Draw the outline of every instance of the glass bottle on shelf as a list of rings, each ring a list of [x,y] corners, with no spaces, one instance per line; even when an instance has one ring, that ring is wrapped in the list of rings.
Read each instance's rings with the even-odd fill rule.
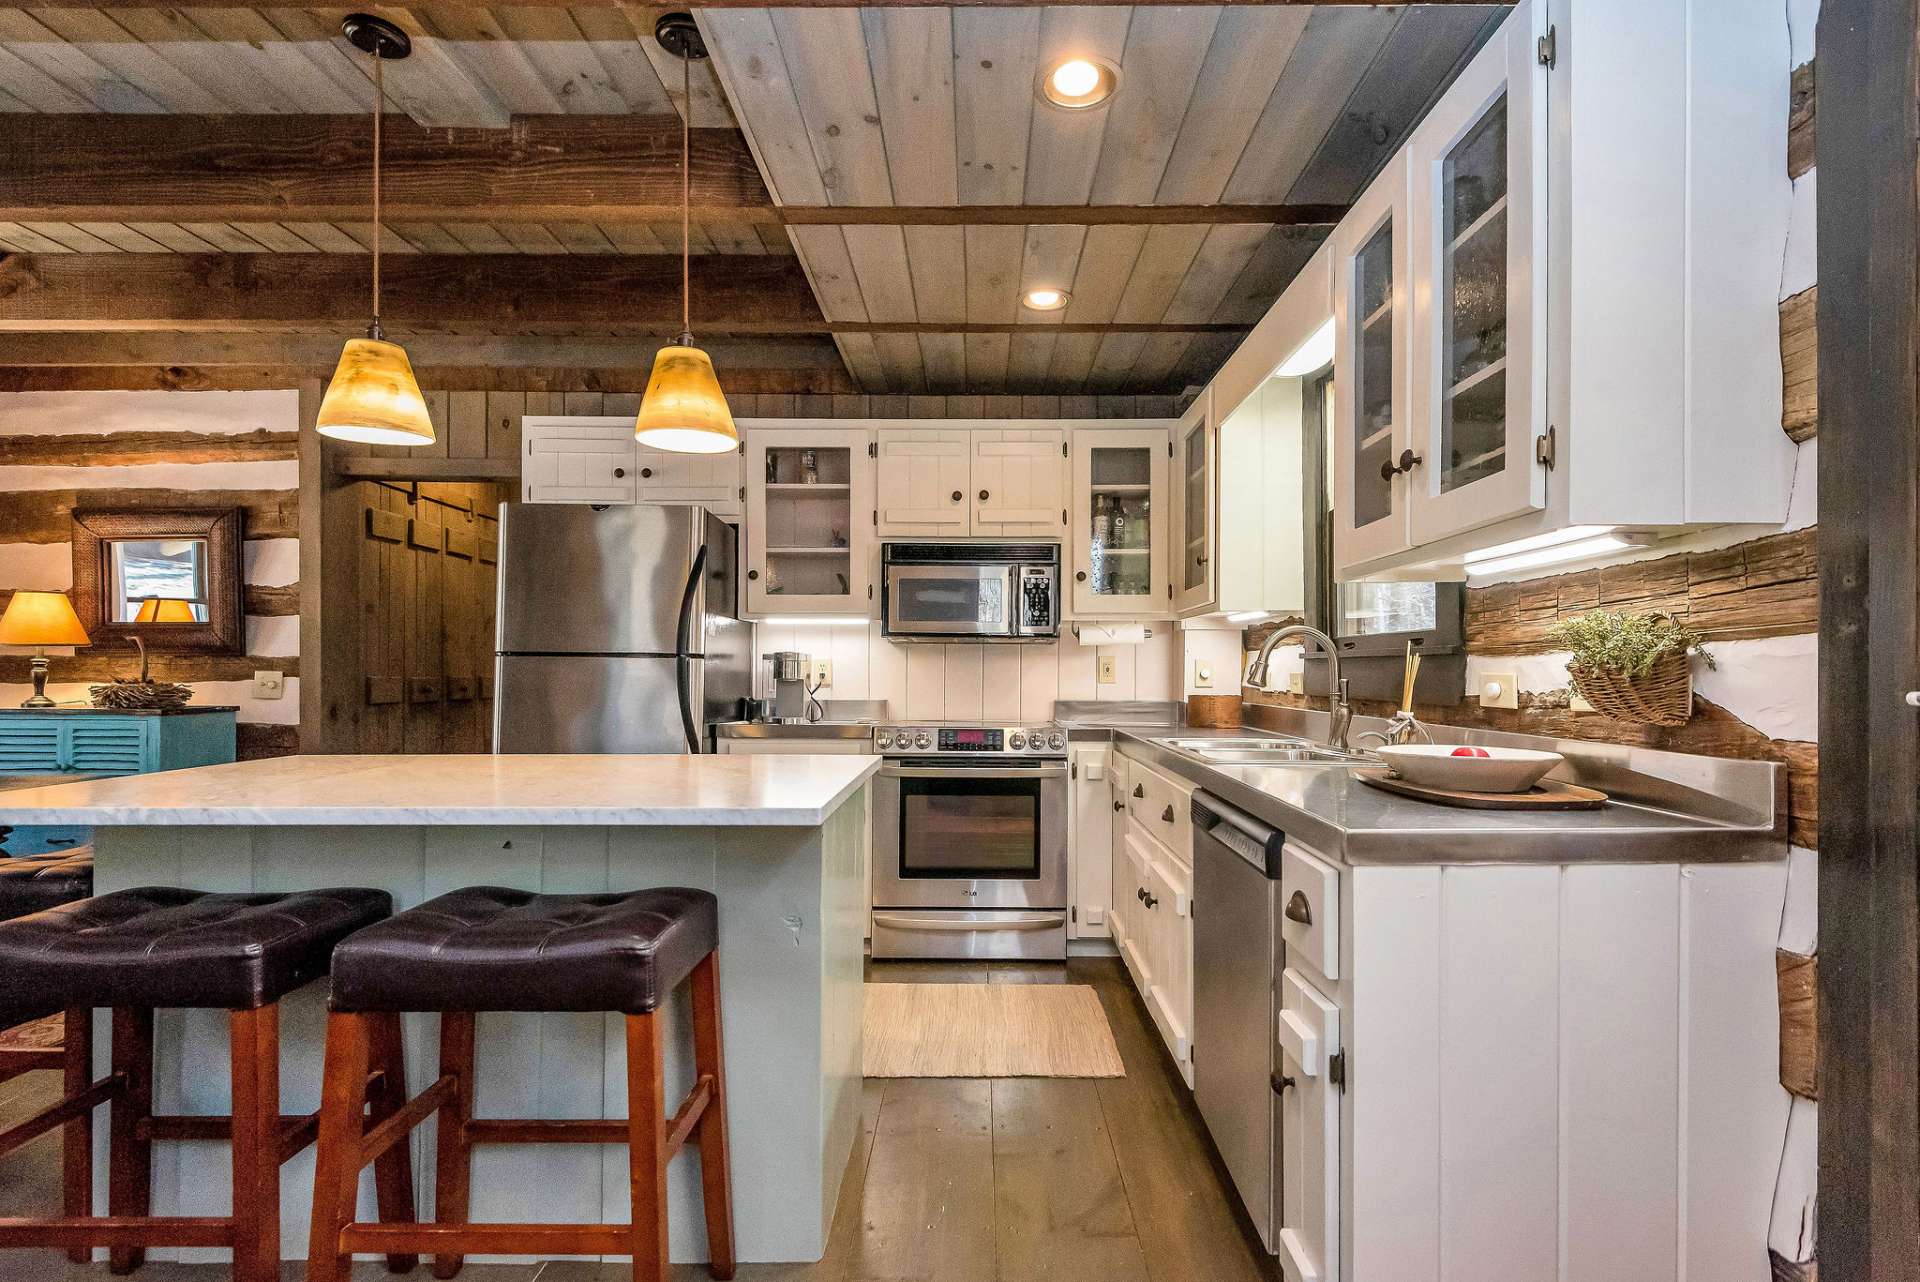
[[[765,456],[765,479],[768,484],[776,484],[779,480],[779,451],[772,449],[768,449]]]
[[[1123,499],[1117,497],[1114,499],[1111,526],[1111,545],[1116,548],[1124,548],[1129,546],[1129,518]]]
[[[816,451],[809,449],[803,452],[802,465],[802,483],[809,485],[816,485],[820,482]]]

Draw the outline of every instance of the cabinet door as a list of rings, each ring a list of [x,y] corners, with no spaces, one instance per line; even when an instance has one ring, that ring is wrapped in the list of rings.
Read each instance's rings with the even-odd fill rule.
[[[1057,537],[1064,533],[1068,505],[1067,462],[1064,430],[1007,428],[971,431],[972,534],[980,537]]]
[[[1396,156],[1356,203],[1334,233],[1335,400],[1334,495],[1336,569],[1404,549],[1409,545],[1402,462],[1409,445],[1408,378],[1410,319],[1406,165],[1404,154]]]
[[[638,469],[638,500],[646,502],[699,504],[721,515],[737,515],[741,509],[741,453],[737,451],[717,454],[695,454],[677,453],[636,445],[636,462]]]
[[[1175,584],[1175,608],[1182,613],[1207,611],[1217,603],[1216,579],[1218,523],[1218,434],[1213,421],[1211,393],[1203,390],[1176,430],[1173,457],[1178,568]],[[1235,531],[1237,537],[1258,538],[1258,529]]]
[[[61,723],[51,716],[21,715],[17,716],[0,716],[0,774],[32,774],[57,772],[63,768]]]
[[[1547,68],[1537,65],[1533,22],[1538,6],[1521,6],[1474,59],[1409,140],[1414,290],[1411,447],[1422,462],[1408,477],[1411,539],[1417,545],[1545,506],[1547,469],[1535,459],[1535,437],[1545,431],[1546,220],[1544,145]]]
[[[1329,1081],[1328,1060],[1341,1052],[1341,1024],[1339,1007],[1296,970],[1282,973],[1277,1030],[1281,1076],[1293,1078],[1293,1085],[1281,1092],[1281,1213],[1276,1245],[1282,1271],[1288,1282],[1335,1282],[1340,1276],[1340,1088]]]
[[[123,774],[140,772],[150,768],[148,753],[150,737],[159,722],[157,718],[77,718],[67,726],[68,742],[63,764],[67,769],[84,773]]]
[[[877,529],[882,538],[908,536],[966,536],[970,531],[970,432],[963,430],[882,428],[878,433],[878,492]]]
[[[867,431],[860,429],[748,429],[748,482],[746,602],[748,612],[765,615],[802,614],[866,615],[872,609],[874,472]]]
[[[528,416],[523,419],[522,460],[522,494],[527,502],[633,503],[638,495],[637,449],[631,420],[607,418],[552,418]]]
[[[1077,431],[1073,436],[1074,487],[1072,591],[1069,597],[1073,616],[1083,618],[1136,618],[1165,616],[1172,606],[1164,499],[1170,443],[1163,429],[1097,429]]]
[[[1103,745],[1072,749],[1070,754],[1072,778],[1071,881],[1074,911],[1069,933],[1079,938],[1105,937],[1110,933],[1107,923],[1112,910],[1112,812],[1108,774],[1110,749]]]
[[[1152,939],[1151,982],[1147,992],[1147,1005],[1171,1054],[1190,1088],[1192,1084],[1191,1036],[1192,1028],[1192,965],[1191,873],[1159,849],[1147,871],[1147,907]]]
[[[1122,909],[1125,931],[1121,946],[1122,956],[1143,999],[1149,998],[1154,979],[1153,966],[1155,958],[1153,925],[1146,902],[1151,856],[1151,840],[1131,822],[1125,831],[1123,842],[1126,858],[1125,896]]]

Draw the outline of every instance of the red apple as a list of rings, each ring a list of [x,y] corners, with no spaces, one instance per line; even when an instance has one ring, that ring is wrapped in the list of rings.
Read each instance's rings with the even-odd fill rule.
[[[1490,758],[1490,753],[1483,748],[1468,746],[1456,747],[1450,755],[1454,757],[1481,758]]]

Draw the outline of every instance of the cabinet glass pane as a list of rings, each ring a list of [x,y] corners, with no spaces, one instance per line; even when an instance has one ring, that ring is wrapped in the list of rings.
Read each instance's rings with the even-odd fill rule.
[[[1382,466],[1390,460],[1393,448],[1393,278],[1392,221],[1384,221],[1354,259],[1355,351],[1353,522],[1356,529],[1392,515],[1391,480],[1382,475]]]
[[[1184,441],[1182,479],[1185,517],[1182,586],[1186,589],[1198,589],[1204,584],[1207,555],[1208,520],[1206,486],[1207,481],[1206,430],[1202,425],[1191,431]]]
[[[1440,292],[1442,374],[1439,457],[1441,491],[1450,491],[1499,473],[1506,465],[1507,213],[1507,103],[1504,94],[1447,155],[1443,167],[1443,280]]]
[[[770,595],[844,597],[851,594],[851,453],[846,447],[820,448],[797,445],[770,448],[766,451],[765,592]]]
[[[1151,591],[1151,532],[1150,509],[1152,468],[1151,449],[1143,447],[1094,447],[1090,453],[1091,488],[1089,588],[1099,596],[1143,596]]]

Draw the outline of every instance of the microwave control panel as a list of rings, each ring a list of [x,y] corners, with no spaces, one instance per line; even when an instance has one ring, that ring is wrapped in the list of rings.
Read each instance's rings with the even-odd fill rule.
[[[1054,605],[1055,573],[1051,567],[1030,565],[1021,567],[1018,605],[1020,630],[1025,633],[1048,633],[1054,630],[1057,622]]]

